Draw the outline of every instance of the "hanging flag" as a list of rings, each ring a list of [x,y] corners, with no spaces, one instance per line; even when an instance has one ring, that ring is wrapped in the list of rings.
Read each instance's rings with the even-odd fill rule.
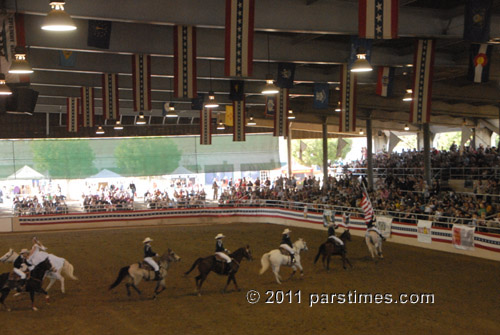
[[[8,72],[15,57],[15,48],[18,47],[26,48],[24,22],[24,14],[18,14],[7,13],[0,15],[0,68],[6,77],[6,82],[11,83],[29,83],[30,79],[29,75],[19,74],[13,74]]]
[[[71,51],[63,50],[59,50],[59,62],[60,66],[65,67],[75,67],[76,63],[76,53]]]
[[[365,187],[363,185],[362,197],[362,201],[361,199],[360,205],[363,211],[364,215],[364,220],[367,225],[371,222],[374,216],[374,212],[371,201],[370,201],[368,193]]]
[[[203,105],[205,94],[203,93],[199,93],[196,98],[191,99],[191,109],[194,110],[201,110],[203,109]]]
[[[365,53],[367,62],[371,62],[371,56],[373,40],[370,39],[360,38],[356,36],[350,36],[350,52],[348,64],[349,70],[357,59],[357,53]]]
[[[212,112],[211,109],[202,109],[204,110],[200,110],[200,144],[203,145],[210,145],[211,143],[211,116]]]
[[[341,65],[340,78],[341,112],[339,123],[339,132],[354,132],[356,125],[356,91],[357,81],[355,73],[348,70],[348,65],[346,64]]]
[[[225,108],[226,113],[225,114],[225,122],[224,122],[226,126],[233,126],[234,121],[233,105],[226,105]]]
[[[235,101],[242,101],[244,98],[244,81],[242,80],[231,80],[230,83],[230,100]]]
[[[74,97],[68,97],[67,100],[67,128],[68,132],[78,132],[78,120],[79,100],[81,99]]]
[[[289,98],[288,89],[282,88],[276,96],[276,108],[274,122],[274,136],[287,136],[288,131],[287,126],[288,128],[287,115],[289,107]]]
[[[149,111],[152,109],[151,102],[151,55],[136,54],[132,56],[132,81],[133,87],[134,107],[134,111]]]
[[[82,125],[84,127],[93,127],[94,125],[95,110],[94,99],[94,87],[81,87],[81,103]]]
[[[482,43],[489,41],[490,37],[490,27],[492,4],[492,0],[465,0],[464,29],[463,39],[471,42]]]
[[[410,107],[410,118],[409,122],[422,124],[430,122],[432,91],[433,70],[434,64],[434,57],[435,41],[428,39],[423,40],[421,39],[417,41],[416,46],[413,69],[414,69],[414,77],[412,99]]]
[[[363,38],[376,39],[393,39],[398,38],[398,16],[399,0],[359,0],[358,22],[359,26],[359,36]]]
[[[196,98],[197,94],[197,88],[196,51],[196,27],[189,26],[178,25],[174,27],[174,96],[177,98]]]
[[[401,140],[397,135],[392,132],[390,132],[389,141],[388,146],[389,144],[388,151],[390,153],[392,153],[393,150],[396,146]]]
[[[233,141],[245,141],[245,100],[239,101],[233,101],[233,116],[234,120],[233,135]]]
[[[112,24],[112,21],[92,20],[88,20],[88,33],[87,46],[94,47],[102,49],[109,49]]]
[[[267,117],[272,117],[274,118],[276,110],[276,95],[268,95],[266,96],[265,115]]]
[[[253,64],[253,50],[254,28],[254,0],[226,0],[225,46],[225,75],[232,77],[248,77],[252,76]]]
[[[470,48],[469,65],[467,79],[476,83],[481,83],[489,81],[489,74],[490,64],[493,46],[486,44],[471,44]]]
[[[347,142],[342,138],[338,138],[337,148],[336,157],[336,158],[340,158],[342,156],[342,152],[344,148],[347,144]]]
[[[294,84],[295,64],[293,63],[278,63],[278,67],[277,86],[281,88],[293,88]]]
[[[118,75],[106,73],[102,77],[103,109],[103,113],[104,119],[109,120],[119,120],[119,107],[118,84]]]
[[[327,109],[329,106],[329,85],[326,83],[314,83],[314,100],[313,104],[314,108],[319,109]]]
[[[396,70],[392,67],[379,67],[378,70],[378,77],[376,90],[376,94],[384,97],[388,97],[392,96],[392,92],[394,80],[394,70]]]

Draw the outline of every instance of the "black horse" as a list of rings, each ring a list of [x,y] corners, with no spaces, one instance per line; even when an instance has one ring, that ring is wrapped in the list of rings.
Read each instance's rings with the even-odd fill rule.
[[[231,264],[228,264],[222,261],[217,261],[215,254],[204,258],[200,257],[194,262],[192,266],[184,275],[188,275],[197,265],[200,273],[196,278],[196,286],[198,295],[201,295],[201,287],[210,272],[212,271],[220,275],[224,275],[228,276],[227,283],[223,290],[224,293],[232,280],[237,291],[241,290],[237,286],[235,275],[239,268],[239,265],[243,258],[250,260],[252,260],[252,257],[249,245],[245,246],[228,255],[232,260]]]
[[[346,269],[346,263],[348,263],[352,269],[352,265],[346,256],[346,241],[351,241],[351,235],[348,229],[341,234],[340,238],[344,243],[343,249],[341,246],[334,243],[330,239],[319,247],[319,251],[315,258],[314,263],[315,265],[321,254],[322,256],[322,262],[325,267],[325,258],[326,260],[326,268],[328,272],[329,270],[330,257],[333,255],[341,255],[343,263],[343,268]]]
[[[42,293],[44,294],[47,301],[48,301],[49,297],[47,292],[42,288],[42,282],[46,272],[52,269],[52,265],[48,258],[37,265],[31,272],[29,279],[26,280],[25,291],[30,293],[30,296],[32,304],[32,308],[35,312],[37,309],[34,304],[34,300],[35,292]],[[10,272],[0,274],[0,303],[10,312],[10,308],[7,307],[4,302],[12,288],[9,284],[9,280],[8,280]]]

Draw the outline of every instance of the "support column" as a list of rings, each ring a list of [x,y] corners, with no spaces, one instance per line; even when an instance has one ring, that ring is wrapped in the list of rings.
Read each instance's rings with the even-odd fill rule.
[[[287,144],[287,153],[288,169],[287,174],[288,172],[288,178],[291,178],[292,176],[292,146],[291,142],[292,138],[292,130],[291,128],[292,124],[290,121],[288,125]]]
[[[366,125],[367,147],[367,177],[368,185],[369,189],[373,189],[374,184],[373,181],[373,167],[372,154],[373,150],[372,139],[372,130],[371,113],[369,113],[366,121]]]
[[[424,123],[422,125],[424,145],[424,180],[426,181],[429,188],[432,186],[431,179],[432,178],[431,173],[430,149],[430,134],[429,123]]]
[[[328,176],[328,134],[327,127],[326,118],[325,118],[322,124],[322,137],[323,143],[322,141],[323,147],[323,187],[325,191],[327,187],[325,187]]]

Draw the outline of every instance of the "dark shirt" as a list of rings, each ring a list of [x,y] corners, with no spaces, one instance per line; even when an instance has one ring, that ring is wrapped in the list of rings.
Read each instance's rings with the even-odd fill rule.
[[[284,234],[283,233],[282,238],[281,244],[286,244],[293,248],[293,245],[290,238],[288,234]]]
[[[216,243],[215,252],[225,252],[225,248],[224,248],[222,240],[217,240]]]
[[[328,236],[335,236],[335,227],[336,226],[332,225],[330,227],[329,225],[328,232]]]
[[[19,255],[14,262],[14,268],[20,269],[22,265],[22,264],[26,264],[27,266],[31,266],[31,265],[25,258],[20,255]]]
[[[154,253],[150,244],[145,244],[144,249],[144,258],[149,257],[155,257],[156,255],[155,251]]]

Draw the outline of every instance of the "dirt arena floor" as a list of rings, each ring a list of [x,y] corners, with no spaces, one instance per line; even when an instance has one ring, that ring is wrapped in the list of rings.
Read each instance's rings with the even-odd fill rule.
[[[302,236],[307,242],[310,250],[303,254],[304,278],[297,277],[278,286],[270,270],[259,277],[261,255],[279,245],[283,226],[260,224],[229,224],[223,225],[175,226],[38,233],[38,238],[48,247],[50,252],[67,259],[74,265],[79,281],[66,280],[66,295],[60,292],[59,281],[51,290],[51,303],[46,305],[42,296],[37,296],[38,312],[30,311],[29,297],[25,294],[17,297],[9,296],[6,301],[13,310],[9,312],[0,309],[0,335],[21,334],[273,334],[498,334],[500,315],[499,283],[500,263],[481,259],[411,247],[385,242],[384,249],[385,259],[376,263],[369,258],[366,246],[361,238],[355,237],[348,244],[348,255],[354,267],[346,271],[341,268],[341,259],[337,256],[334,260],[332,269],[328,274],[320,264],[312,264],[318,247],[326,239],[326,232],[292,227],[292,241]],[[153,284],[144,282],[140,284],[144,296],[139,297],[134,293],[129,299],[123,284],[108,292],[108,287],[115,279],[120,268],[142,258],[142,240],[147,236],[154,238],[153,249],[161,254],[169,246],[182,258],[182,262],[172,264],[167,279],[167,289],[155,300],[151,300]],[[212,254],[214,247],[214,237],[219,231],[226,235],[225,246],[232,251],[249,243],[254,257],[254,262],[243,261],[236,277],[242,291],[221,294],[226,278],[211,273],[204,284],[201,298],[194,294],[194,272],[187,277],[183,275],[197,257]],[[394,299],[401,293],[434,293],[434,304],[368,304],[332,302],[310,306],[310,294],[346,294],[350,291],[358,293],[391,293]],[[30,247],[32,234],[0,234],[0,256],[11,247],[18,251],[22,248]],[[300,289],[301,303],[296,295],[286,296],[282,304],[264,303],[270,291],[279,291],[296,293]],[[261,301],[255,304],[248,303],[246,296],[249,289],[260,291]],[[0,263],[0,272],[9,271],[13,265]],[[290,268],[282,268],[281,273],[288,276]]]

